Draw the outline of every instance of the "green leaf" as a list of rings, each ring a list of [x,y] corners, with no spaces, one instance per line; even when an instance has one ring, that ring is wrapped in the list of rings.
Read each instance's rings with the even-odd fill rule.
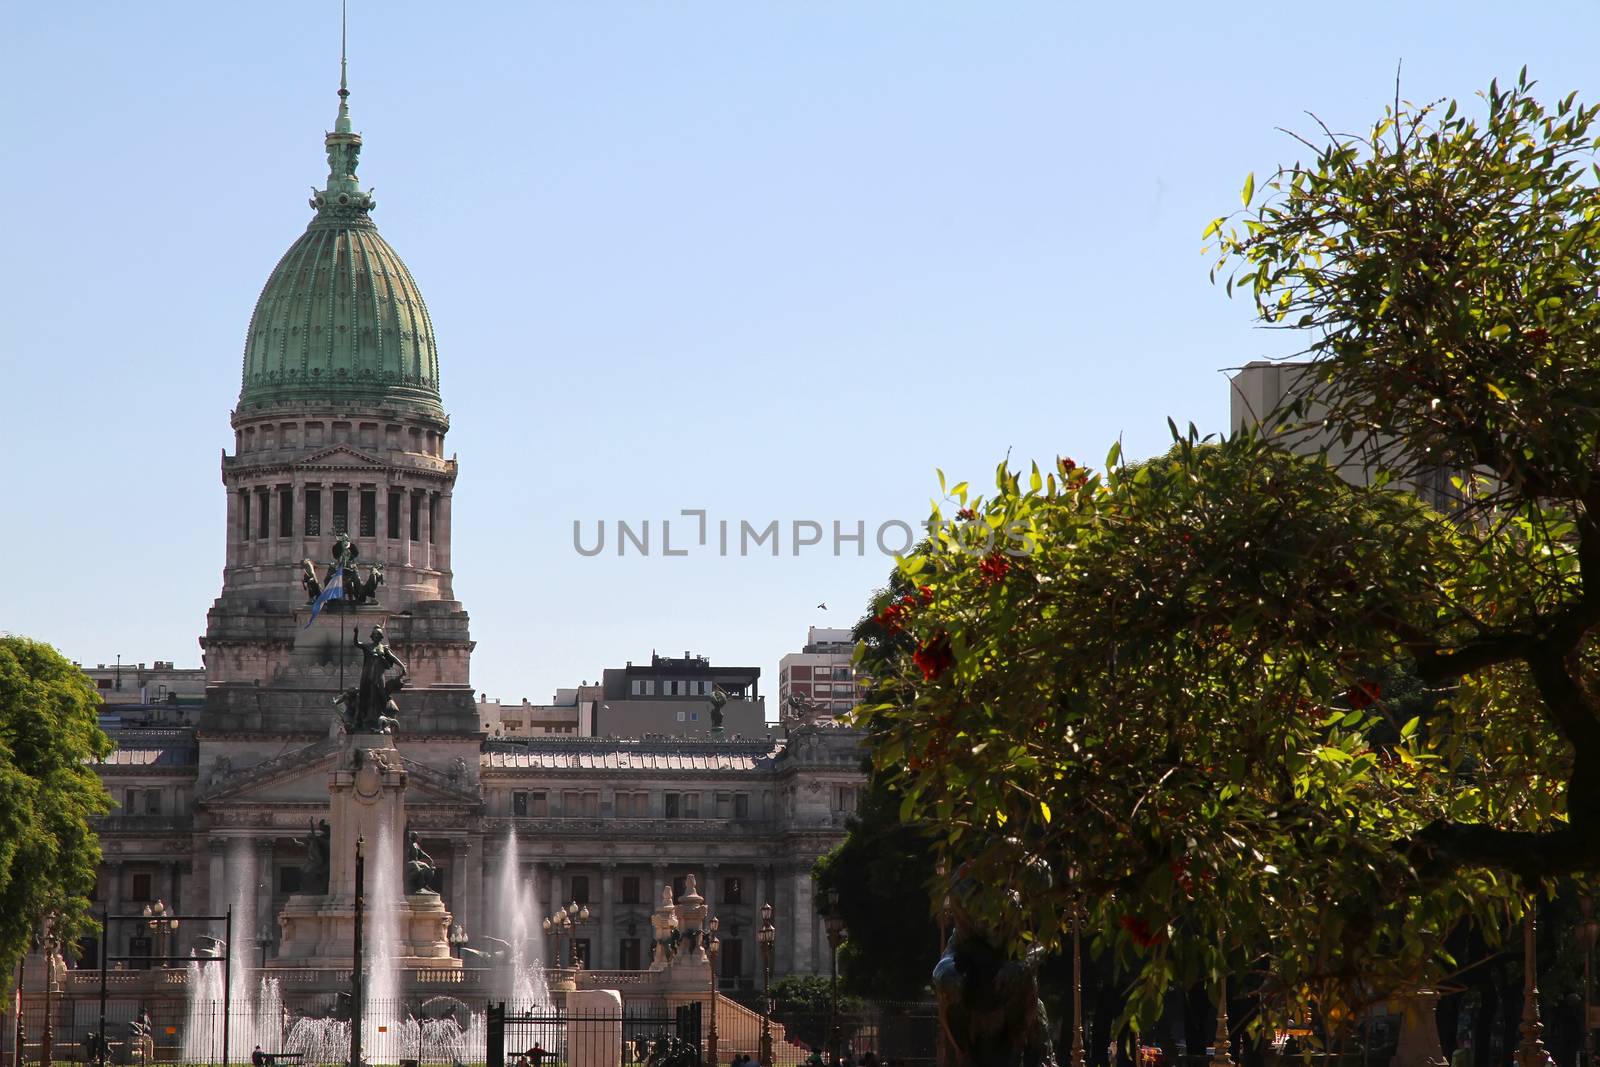
[[[1244,206],[1248,207],[1255,191],[1255,178],[1252,171],[1248,176],[1244,185],[1241,196]]]

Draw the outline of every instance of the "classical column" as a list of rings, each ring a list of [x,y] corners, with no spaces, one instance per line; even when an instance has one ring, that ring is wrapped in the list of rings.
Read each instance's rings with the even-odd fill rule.
[[[227,911],[226,858],[227,838],[213,837],[207,842],[209,853],[208,889],[209,913],[213,915],[224,915]],[[213,924],[212,936],[223,937],[222,929],[223,923],[219,921]]]
[[[245,933],[252,949],[256,949],[256,942],[262,939],[275,941],[275,914],[273,906],[274,882],[273,858],[275,842],[269,837],[255,841],[257,882],[256,911],[252,925]],[[260,962],[261,957],[259,951],[250,957],[252,965]],[[237,917],[235,935],[239,935]]]
[[[616,934],[617,930],[614,902],[615,898],[614,887],[617,864],[613,861],[604,861],[601,866],[601,896],[598,929],[599,946],[594,956],[602,969],[613,969],[618,967]]]
[[[651,864],[651,880],[647,900],[649,907],[653,910],[661,904],[663,886],[670,884],[667,865],[665,862],[658,861]]]
[[[814,904],[814,891],[809,864],[795,864],[792,877],[793,949],[792,969],[794,973],[816,973],[816,920]]]
[[[431,542],[432,534],[431,511],[430,505],[431,493],[423,492],[420,499],[419,514],[419,539],[417,543],[420,550],[418,558],[413,561],[413,565],[430,569],[435,569],[433,546]]]
[[[236,566],[240,558],[240,535],[241,523],[238,492],[229,486],[227,494],[227,504],[225,548],[225,566]]]
[[[464,837],[453,841],[453,864],[452,887],[458,899],[450,902],[457,921],[460,922],[470,939],[478,938],[488,933],[483,927],[484,860],[481,838]]]
[[[451,493],[440,493],[438,497],[438,529],[433,559],[437,570],[445,571],[450,569]]]
[[[705,887],[702,892],[707,908],[708,917],[715,915],[719,901],[719,888],[718,884],[720,865],[708,863],[705,870]]]

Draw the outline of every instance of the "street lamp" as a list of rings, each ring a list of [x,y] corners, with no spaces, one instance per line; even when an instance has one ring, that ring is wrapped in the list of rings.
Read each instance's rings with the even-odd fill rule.
[[[840,1060],[838,1016],[837,967],[838,948],[848,938],[844,922],[838,910],[838,895],[836,890],[829,889],[827,896],[827,911],[824,917],[827,939],[830,949],[830,1022],[829,1035],[832,1067],[838,1067]]]
[[[707,1062],[710,1067],[715,1067],[718,1061],[717,1000],[716,969],[717,958],[720,950],[720,939],[716,936],[720,923],[714,915],[708,921],[705,947],[709,964],[710,980],[710,1021],[707,1036]]]
[[[1597,938],[1600,934],[1600,924],[1594,917],[1593,898],[1584,895],[1579,901],[1581,920],[1577,925],[1576,933],[1583,952],[1584,985],[1583,1004],[1584,1067],[1594,1067],[1594,1053],[1593,1028],[1590,1020],[1592,992],[1592,960]]]
[[[761,907],[762,924],[757,935],[763,966],[763,1010],[760,1035],[759,1058],[759,1067],[773,1067],[773,1050],[770,1023],[771,1008],[770,985],[776,932],[773,922],[773,907],[769,902]]]
[[[55,928],[54,915],[45,919],[42,941],[45,953],[46,967],[46,982],[44,1007],[45,1013],[41,1052],[42,1067],[51,1067],[53,1059],[53,1044],[54,1036],[52,995],[56,982],[54,962],[60,946]]]
[[[171,914],[159,898],[153,907],[147,904],[142,910],[142,914],[146,921],[145,926],[155,932],[156,954],[164,968],[168,964],[166,957],[171,954],[167,951],[168,936],[176,932],[180,924],[177,918],[168,918]]]
[[[452,925],[449,935],[449,942],[456,957],[461,959],[463,947],[467,945],[469,939],[461,923],[457,922]]]
[[[575,949],[574,926],[589,922],[590,912],[587,906],[581,906],[575,901],[563,908],[559,907],[550,918],[543,920],[542,929],[548,934],[554,934],[556,938],[556,963],[560,967],[562,956],[560,949],[561,943],[560,939],[564,934],[568,939],[571,964],[575,970],[580,966]]]

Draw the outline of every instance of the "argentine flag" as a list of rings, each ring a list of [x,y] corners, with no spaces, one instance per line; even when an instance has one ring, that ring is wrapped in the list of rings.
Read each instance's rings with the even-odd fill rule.
[[[310,617],[304,628],[308,628],[315,619],[322,608],[330,599],[343,596],[343,570],[341,565],[333,574],[322,591],[313,602]]]

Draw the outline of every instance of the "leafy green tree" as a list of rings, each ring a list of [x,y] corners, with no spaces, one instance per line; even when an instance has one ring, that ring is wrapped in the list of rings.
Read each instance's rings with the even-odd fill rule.
[[[1592,640],[1600,610],[1600,193],[1588,176],[1597,110],[1567,99],[1547,111],[1524,76],[1508,91],[1491,84],[1481,123],[1451,105],[1397,105],[1363,137],[1325,134],[1312,163],[1281,169],[1259,198],[1248,180],[1244,216],[1209,227],[1229,289],[1247,289],[1265,326],[1307,331],[1307,392],[1271,420],[1266,440],[1242,432],[1212,444],[1179,432],[1169,455],[1131,467],[1114,452],[1100,474],[1063,459],[1050,473],[999,471],[992,497],[949,488],[956,516],[900,567],[909,592],[878,611],[879,623],[908,637],[866,664],[885,684],[860,714],[876,737],[875,763],[902,795],[901,818],[941,828],[940,848],[976,886],[981,920],[1019,946],[1036,937],[1059,949],[1068,907],[1082,902],[1101,946],[1137,975],[1132,1007],[1153,1011],[1166,988],[1247,973],[1269,1018],[1314,1005],[1335,1025],[1374,1000],[1428,981],[1450,966],[1447,939],[1463,920],[1497,932],[1544,880],[1600,868],[1600,666]],[[1371,478],[1352,486],[1329,464],[1276,446],[1324,434]],[[1433,480],[1455,471],[1455,515],[1441,516],[1396,487]],[[1048,890],[1024,876],[1037,856],[1055,872]]]
[[[97,724],[98,695],[80,670],[48,645],[20,637],[0,636],[0,988],[4,988],[47,917],[53,917],[56,933],[66,942],[93,929],[87,898],[95,883],[101,850],[89,820],[110,810],[111,802],[90,764],[105,757],[113,746]]]

